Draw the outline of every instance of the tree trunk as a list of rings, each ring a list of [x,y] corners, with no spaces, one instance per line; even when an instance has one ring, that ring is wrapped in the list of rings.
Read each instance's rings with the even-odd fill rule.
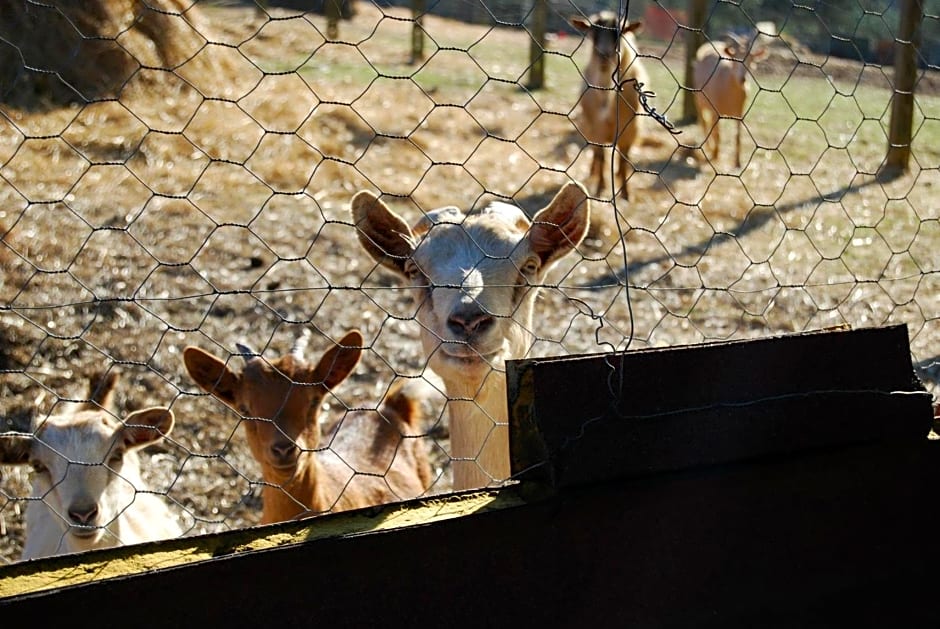
[[[685,68],[685,83],[683,93],[683,110],[681,123],[686,124],[694,122],[697,118],[694,94],[692,90],[695,58],[697,50],[705,41],[704,29],[707,10],[708,0],[688,0],[688,29],[685,34],[686,51]]]
[[[547,13],[548,7],[547,0],[534,0],[534,5],[532,11],[532,26],[530,50],[529,78],[527,84],[527,89],[540,89],[544,87],[545,73],[545,59],[544,50],[546,38]]]
[[[425,41],[422,21],[426,10],[426,0],[412,0],[412,7],[413,21],[411,49],[411,63],[416,63],[424,59],[424,45]]]
[[[907,170],[910,159],[914,108],[914,93],[917,71],[917,52],[920,44],[923,15],[923,8],[920,0],[902,0],[896,44],[895,67],[895,80],[890,119],[888,152],[882,170],[882,174],[893,175]]]

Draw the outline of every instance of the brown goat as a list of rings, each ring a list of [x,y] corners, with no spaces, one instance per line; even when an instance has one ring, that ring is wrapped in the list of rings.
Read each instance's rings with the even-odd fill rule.
[[[637,55],[637,44],[634,33],[642,26],[642,22],[622,23],[614,12],[603,11],[588,18],[576,16],[570,18],[570,23],[592,41],[591,58],[584,72],[585,88],[580,101],[581,115],[577,121],[578,130],[592,146],[593,156],[590,176],[597,181],[595,192],[599,197],[605,188],[605,169],[606,153],[611,145],[616,146],[618,159],[617,174],[620,194],[629,199],[627,183],[629,163],[629,152],[638,139],[640,130],[640,121],[636,113],[640,111],[639,84],[648,84],[647,74]]]
[[[184,349],[184,363],[189,374],[200,387],[238,412],[244,419],[247,441],[252,453],[261,466],[264,483],[262,524],[292,519],[302,515],[341,511],[413,498],[422,495],[430,485],[431,477],[426,446],[419,438],[420,404],[399,387],[392,388],[376,411],[352,411],[339,421],[322,446],[318,419],[321,403],[326,394],[346,379],[360,360],[363,337],[358,331],[351,331],[324,354],[315,367],[306,362],[298,345],[288,354],[270,362],[257,355],[248,359],[241,374],[232,370],[220,359],[194,346]]]
[[[734,40],[730,43],[705,43],[697,50],[693,73],[693,85],[699,124],[704,136],[703,145],[712,163],[718,159],[720,140],[719,122],[721,118],[735,119],[736,136],[735,167],[740,167],[741,129],[747,95],[747,77],[751,66],[766,54],[766,48],[753,48],[753,41]]]

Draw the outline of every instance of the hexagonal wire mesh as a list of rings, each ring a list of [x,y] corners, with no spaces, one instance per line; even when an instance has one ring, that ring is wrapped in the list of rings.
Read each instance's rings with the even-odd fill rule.
[[[619,3],[520,0],[413,3],[430,11],[359,0],[343,22],[270,3],[224,5],[183,0],[44,3],[21,0],[4,8],[0,164],[0,256],[0,412],[9,429],[37,436],[20,450],[3,441],[6,460],[35,463],[0,467],[0,558],[20,558],[26,510],[55,531],[48,553],[78,548],[64,531],[97,531],[111,520],[125,526],[106,539],[136,540],[126,527],[147,496],[156,496],[185,535],[235,528],[273,519],[358,504],[337,497],[342,488],[373,502],[444,491],[468,485],[500,475],[501,361],[506,356],[560,355],[762,336],[837,325],[908,324],[917,371],[936,392],[940,341],[940,108],[936,9],[922,4],[911,162],[905,173],[883,176],[894,76],[888,57],[900,37],[895,3],[785,5],[769,2],[632,2],[629,18],[646,22],[637,45],[653,107],[678,122],[679,136],[642,111],[630,153],[629,200],[620,195],[611,163],[593,168],[593,145],[612,150],[582,109],[609,116],[610,74],[595,73],[591,42],[568,21]],[[176,422],[167,438],[132,439],[112,421],[105,452],[69,449],[51,433],[86,400],[95,424],[151,405],[171,408]],[[565,228],[523,237],[517,215],[472,228],[451,212],[433,214],[441,224],[408,237],[409,226],[439,207],[482,208],[493,200],[514,203],[530,217],[545,206]],[[104,472],[118,507],[66,504],[67,483],[60,469]],[[686,43],[701,34],[730,68],[705,72],[728,85],[712,93],[686,75]],[[310,486],[288,480],[295,461],[334,482],[315,502]],[[586,227],[574,188],[555,206],[553,196],[571,179],[589,185],[594,210]],[[697,95],[700,107],[719,109],[721,134],[684,116]],[[113,405],[87,388],[100,373],[122,375]],[[452,443],[451,417],[474,426],[470,450]],[[750,85],[737,114],[724,101],[737,75]],[[288,355],[300,337],[307,347],[291,354],[334,367],[313,373]],[[183,364],[183,349],[202,347],[190,370],[214,396],[199,388]],[[363,348],[359,366],[348,352],[325,353],[339,341]],[[483,442],[492,445],[497,464],[475,464]],[[139,465],[124,450],[147,445]],[[361,447],[363,425],[379,450]],[[535,90],[535,69],[544,70],[545,85]],[[706,132],[720,149],[701,149]],[[689,25],[703,6],[701,30]]]

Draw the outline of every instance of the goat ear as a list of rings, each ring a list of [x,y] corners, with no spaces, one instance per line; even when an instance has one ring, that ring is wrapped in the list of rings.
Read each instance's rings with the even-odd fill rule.
[[[380,414],[388,420],[392,421],[401,427],[403,425],[416,430],[421,422],[421,404],[419,395],[407,380],[400,380],[392,384],[379,407]]]
[[[358,232],[359,241],[368,253],[377,261],[404,276],[404,262],[415,251],[412,244],[413,234],[407,223],[399,216],[393,212],[375,195],[367,191],[361,191],[352,198],[351,210]]]
[[[190,376],[200,388],[232,407],[236,404],[236,397],[240,384],[240,376],[229,369],[222,360],[197,347],[189,346],[184,349],[183,356],[185,367]]]
[[[166,408],[154,407],[133,412],[124,419],[124,426],[121,430],[123,441],[128,448],[142,447],[158,441],[170,433],[174,425],[174,415],[172,411]]]
[[[10,432],[11,433],[0,433],[0,463],[10,465],[26,464],[29,460],[30,452],[33,437],[27,434]]]
[[[534,217],[528,236],[530,247],[540,257],[543,266],[550,264],[566,254],[582,241],[588,230],[590,219],[590,201],[586,190],[580,183],[568,182],[561,189],[547,207],[538,212]]]
[[[631,32],[637,32],[642,29],[643,25],[643,21],[638,21],[634,22],[630,22],[624,25],[622,32],[624,34]]]
[[[749,61],[756,61],[766,56],[768,51],[765,47],[760,47],[755,49],[754,49],[749,53],[748,58]]]
[[[569,23],[576,29],[581,32],[586,34],[591,30],[592,26],[591,21],[581,16],[573,16],[569,18]]]
[[[80,406],[80,410],[97,410],[100,408],[113,412],[114,408],[114,392],[119,379],[119,373],[112,370],[103,373],[99,373],[93,376],[89,381],[88,394],[88,400]]]
[[[331,390],[345,380],[357,365],[361,357],[364,338],[357,329],[349,332],[340,340],[338,344],[329,349],[322,357],[313,370],[310,378],[310,382],[319,382]]]

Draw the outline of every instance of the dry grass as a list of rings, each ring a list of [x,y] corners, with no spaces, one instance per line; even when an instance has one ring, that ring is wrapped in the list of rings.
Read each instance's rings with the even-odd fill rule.
[[[398,212],[411,216],[440,205],[471,206],[493,196],[511,198],[529,212],[539,209],[566,179],[587,176],[589,157],[571,121],[587,51],[572,37],[554,40],[548,63],[549,88],[531,94],[515,85],[525,81],[528,45],[524,33],[427,18],[426,30],[440,50],[421,65],[408,64],[410,29],[402,11],[381,11],[361,2],[359,16],[341,24],[342,42],[326,42],[323,18],[278,11],[271,22],[249,8],[209,8],[204,17],[213,31],[201,53],[225,71],[129,82],[118,100],[38,112],[6,107],[0,122],[0,225],[7,226],[5,272],[0,281],[0,413],[14,426],[51,411],[60,398],[81,392],[86,375],[108,365],[125,373],[123,408],[170,404],[178,417],[174,436],[156,451],[148,479],[175,501],[192,534],[257,523],[261,474],[245,447],[236,416],[198,392],[182,370],[181,349],[191,343],[225,355],[240,342],[271,355],[284,351],[304,327],[317,331],[316,351],[354,326],[362,329],[373,352],[330,402],[331,418],[347,407],[374,407],[395,375],[425,375],[408,302],[393,280],[361,253],[346,211],[350,197],[361,187],[381,191]],[[940,352],[940,210],[934,200],[940,181],[940,102],[932,79],[922,83],[915,169],[899,179],[883,183],[874,176],[885,148],[887,87],[881,72],[783,51],[756,74],[761,87],[747,115],[746,165],[739,171],[693,160],[699,132],[690,126],[676,139],[653,127],[658,143],[638,150],[632,202],[616,202],[627,250],[620,248],[613,204],[598,202],[592,238],[556,274],[539,307],[537,354],[568,354],[770,335],[846,323],[856,326],[908,323],[915,361],[926,361]],[[0,557],[14,560],[21,542],[26,476],[22,470],[4,467],[0,498]],[[681,50],[647,45],[656,106],[676,118]],[[446,435],[437,398],[429,402],[429,429],[441,478],[434,490],[447,490]],[[622,286],[628,269],[629,299]]]
[[[145,3],[134,0],[87,0],[83,2],[33,3],[7,3],[0,26],[0,94],[5,102],[28,108],[53,108],[64,103],[116,97],[129,83],[142,83],[153,88],[161,82],[157,78],[176,70],[183,78],[203,77],[212,70],[218,70],[224,61],[206,54],[208,31],[199,9],[186,0],[154,0]],[[24,72],[26,67],[39,71]]]

